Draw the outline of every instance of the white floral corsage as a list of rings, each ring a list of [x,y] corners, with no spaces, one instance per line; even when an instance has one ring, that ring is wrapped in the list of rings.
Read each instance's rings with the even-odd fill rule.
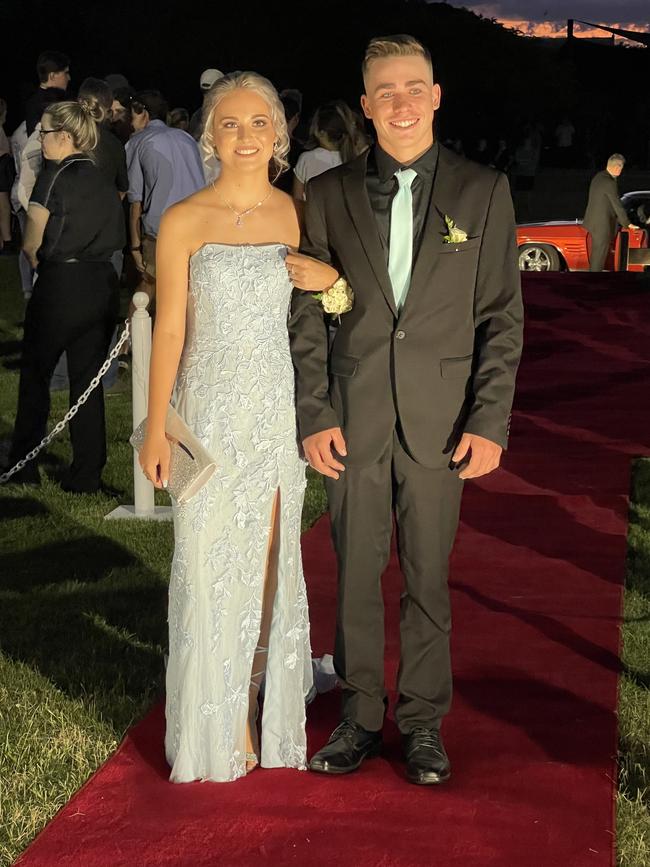
[[[442,237],[445,243],[454,244],[462,243],[467,241],[467,233],[456,225],[453,219],[446,214],[444,218],[449,233]]]
[[[352,309],[354,301],[354,293],[344,277],[339,277],[328,289],[320,293],[315,293],[315,298],[320,301],[325,312],[337,316],[339,320],[341,315],[348,312]]]

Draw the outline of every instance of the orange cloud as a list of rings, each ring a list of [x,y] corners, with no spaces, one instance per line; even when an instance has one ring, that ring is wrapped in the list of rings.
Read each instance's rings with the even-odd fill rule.
[[[497,21],[506,27],[516,29],[529,36],[552,38],[566,38],[566,22],[534,22],[514,19],[496,18]],[[610,35],[605,31],[583,25],[576,22],[574,29],[575,35],[579,38],[606,38]],[[635,23],[614,23],[606,22],[607,26],[647,33],[647,28]]]

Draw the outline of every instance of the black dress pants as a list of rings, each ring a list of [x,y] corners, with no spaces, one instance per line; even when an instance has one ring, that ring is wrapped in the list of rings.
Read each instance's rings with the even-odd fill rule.
[[[67,353],[70,388],[70,406],[74,404],[87,387],[106,357],[117,315],[119,302],[117,278],[110,262],[44,263],[39,266],[39,274],[26,309],[17,413],[10,456],[10,466],[15,463],[40,442],[45,434],[50,406],[50,380],[61,353]],[[68,483],[74,490],[91,492],[98,488],[106,458],[106,442],[103,387],[100,383],[69,424],[73,456]],[[26,467],[27,475],[37,473],[34,462]]]
[[[588,248],[589,268],[590,272],[602,272],[605,266],[612,242],[611,236],[597,235],[588,234]]]
[[[395,716],[401,733],[408,734],[416,725],[437,728],[450,707],[452,684],[449,645],[451,621],[447,581],[449,557],[457,529],[463,481],[447,466],[432,470],[413,461],[396,432],[392,444],[378,463],[363,468],[347,467],[338,480],[326,479],[334,543],[338,562],[338,599],[334,665],[343,687],[343,718],[351,719],[373,732],[382,728],[387,703],[384,676],[384,606],[380,580],[389,559],[394,513],[397,527],[397,544],[404,581],[400,620],[401,656],[397,687],[399,695]]]

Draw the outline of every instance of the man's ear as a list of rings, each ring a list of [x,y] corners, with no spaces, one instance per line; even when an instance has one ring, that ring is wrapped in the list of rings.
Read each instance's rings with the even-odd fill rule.
[[[360,100],[361,105],[364,116],[368,119],[372,119],[372,114],[370,108],[368,97],[364,94],[362,94]]]
[[[434,111],[438,110],[440,106],[441,102],[442,94],[441,88],[439,84],[434,84],[432,90],[433,103],[433,107]]]

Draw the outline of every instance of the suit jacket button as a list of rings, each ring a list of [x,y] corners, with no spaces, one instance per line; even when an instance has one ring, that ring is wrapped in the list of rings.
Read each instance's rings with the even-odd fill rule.
[[[398,330],[395,334],[395,338],[396,340],[400,340],[404,339],[406,335],[404,331],[402,330]]]

